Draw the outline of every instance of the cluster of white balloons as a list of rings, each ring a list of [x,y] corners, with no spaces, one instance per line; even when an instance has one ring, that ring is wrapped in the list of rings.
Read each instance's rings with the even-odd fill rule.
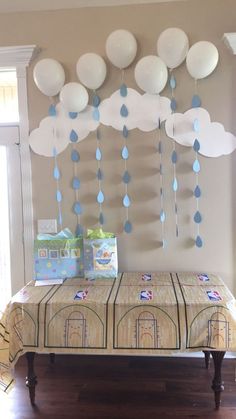
[[[189,41],[187,36],[184,31],[178,28],[168,28],[161,33],[157,41],[157,55],[149,55],[142,58],[136,63],[134,74],[137,85],[146,93],[155,94],[159,94],[164,88],[168,79],[168,68],[172,70],[182,64],[186,58],[186,66],[189,73],[194,79],[201,79],[206,77],[212,73],[217,65],[219,57],[218,51],[213,43],[206,41],[202,41],[195,43],[189,50]],[[86,108],[89,98],[86,88],[94,90],[98,89],[104,83],[107,72],[106,64],[102,57],[94,53],[86,53],[79,58],[76,66],[76,70],[78,78],[81,83],[73,82],[65,84],[65,73],[61,64],[57,61],[50,58],[42,59],[35,65],[33,74],[34,80],[37,86],[42,93],[50,97],[59,94],[60,101],[68,112],[80,112]],[[111,33],[106,40],[106,54],[110,62],[119,69],[126,69],[134,60],[137,53],[137,43],[135,38],[132,33],[126,30],[120,29]]]

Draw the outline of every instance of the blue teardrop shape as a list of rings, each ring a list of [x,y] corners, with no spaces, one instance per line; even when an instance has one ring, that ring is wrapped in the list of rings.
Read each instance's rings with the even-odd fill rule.
[[[73,210],[75,214],[80,215],[82,214],[82,209],[80,204],[77,200],[77,203],[76,201],[73,207]]]
[[[81,224],[77,224],[76,231],[75,233],[76,237],[82,236],[83,234],[83,228]]]
[[[124,84],[122,84],[120,88],[120,94],[122,97],[126,97],[128,92],[127,91],[127,86]]]
[[[100,205],[101,204],[103,203],[105,198],[103,192],[100,190],[97,196],[97,201]]]
[[[196,212],[194,216],[194,222],[198,224],[201,223],[202,219],[202,217],[199,211],[196,211]]]
[[[103,178],[103,173],[101,169],[99,168],[97,172],[97,178],[98,180],[102,180]]]
[[[199,186],[197,185],[194,191],[194,195],[197,199],[198,198],[201,196],[201,190]]]
[[[162,148],[162,143],[163,142],[159,141],[158,146],[158,150],[159,154],[162,154],[163,149]]]
[[[102,226],[104,223],[104,216],[102,212],[100,212],[99,218],[99,222]]]
[[[160,195],[163,197],[164,196],[163,189],[161,186],[160,191]]]
[[[94,107],[98,107],[100,103],[100,97],[98,95],[94,95],[92,99],[92,103]]]
[[[57,155],[57,150],[54,146],[53,148],[53,157],[56,157]]]
[[[172,153],[171,159],[173,164],[176,164],[177,162],[177,152],[174,150]]]
[[[194,95],[192,98],[192,108],[196,108],[201,106],[201,100],[199,96],[198,95]]]
[[[80,158],[80,156],[77,150],[72,150],[71,155],[71,160],[74,162],[79,162]]]
[[[131,177],[128,171],[125,171],[125,172],[122,179],[125,184],[127,184],[131,181]]]
[[[55,166],[53,173],[54,180],[55,179],[57,180],[60,179],[60,172],[57,166]]]
[[[52,117],[55,117],[57,114],[56,110],[56,106],[53,104],[51,104],[48,110],[48,115]]]
[[[172,74],[169,81],[169,84],[171,88],[171,89],[175,89],[176,87],[176,80],[174,76]]]
[[[128,220],[127,220],[124,225],[124,231],[128,234],[132,232],[132,225],[130,221]]]
[[[123,199],[123,206],[127,208],[130,207],[131,202],[129,197],[128,194],[126,194]]]
[[[123,132],[122,130],[123,134],[123,137],[126,138],[128,137],[128,134],[129,132],[126,126],[124,124],[123,128]]]
[[[128,115],[128,110],[125,104],[123,104],[120,110],[120,115],[123,117],[127,117]]]
[[[62,200],[62,195],[59,189],[58,191],[57,189],[56,194],[56,200],[57,202],[61,202]]]
[[[125,160],[127,160],[129,156],[129,152],[127,146],[124,146],[122,150],[122,158]]]
[[[72,183],[72,187],[74,190],[78,190],[80,187],[80,181],[78,177],[74,177]]]
[[[69,115],[70,119],[76,119],[78,115],[78,113],[76,112],[69,112]]]
[[[176,111],[177,107],[177,104],[176,99],[172,98],[171,101],[170,106],[172,111]]]
[[[197,152],[200,150],[200,144],[198,140],[196,139],[195,139],[193,147],[194,151]]]
[[[100,119],[100,113],[98,108],[94,108],[92,115],[92,116],[95,121],[99,121]]]
[[[198,160],[199,159],[196,159],[193,164],[193,170],[195,173],[199,173],[200,171],[200,164]]]
[[[203,245],[203,244],[202,240],[200,236],[197,236],[196,241],[195,242],[197,247],[201,248]]]
[[[160,219],[161,223],[164,223],[165,221],[165,217],[166,219],[164,210],[161,210],[160,215]]]
[[[96,150],[96,160],[99,161],[102,159],[102,154],[100,149],[99,146]]]
[[[173,190],[175,193],[178,189],[178,183],[176,178],[175,178],[172,185]]]
[[[160,166],[160,174],[163,175],[163,167],[161,163]]]
[[[200,130],[200,123],[198,119],[196,118],[193,123],[193,130],[198,133]]]
[[[70,141],[75,142],[77,142],[78,138],[78,136],[76,132],[74,131],[76,130],[72,130],[70,134]]]

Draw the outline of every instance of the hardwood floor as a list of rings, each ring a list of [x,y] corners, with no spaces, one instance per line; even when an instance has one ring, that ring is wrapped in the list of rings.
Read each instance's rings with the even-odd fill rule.
[[[25,357],[20,358],[16,367],[16,385],[9,395],[0,392],[0,419],[32,419],[36,418],[49,419],[63,419],[67,418],[92,419],[174,419],[198,418],[236,419],[236,389],[235,374],[236,360],[225,359],[223,363],[222,374],[225,385],[225,390],[222,394],[222,404],[219,411],[214,411],[214,397],[211,388],[211,384],[213,373],[213,361],[208,371],[204,367],[204,358],[163,358],[83,356],[56,356],[55,365],[50,365],[49,355],[35,355],[35,369],[38,379],[38,384],[36,388],[36,408],[30,405],[27,388],[25,386],[26,364]]]

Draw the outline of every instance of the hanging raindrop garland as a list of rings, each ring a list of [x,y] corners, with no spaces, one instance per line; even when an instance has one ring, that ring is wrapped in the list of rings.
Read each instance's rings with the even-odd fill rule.
[[[200,128],[199,120],[196,118],[193,122],[193,129],[196,136],[195,141],[194,139],[193,149],[195,153],[195,159],[193,165],[193,171],[195,174],[195,188],[193,192],[194,196],[196,200],[196,210],[193,218],[197,228],[195,243],[198,248],[200,248],[203,246],[203,242],[200,233],[200,225],[202,221],[202,216],[199,210],[199,200],[201,196],[201,190],[199,184],[199,174],[201,169],[199,160],[198,159],[198,155],[200,148],[199,136]],[[196,90],[196,81],[195,83],[195,93],[192,99],[192,106],[193,108],[197,108],[202,105],[201,104],[201,100],[199,96],[197,95]]]
[[[123,182],[125,187],[125,193],[123,199],[123,205],[126,210],[126,217],[123,228],[126,233],[131,233],[132,229],[132,224],[129,219],[129,208],[131,204],[131,200],[128,193],[128,186],[131,180],[131,177],[128,171],[127,164],[127,163],[129,156],[129,151],[127,145],[127,140],[129,133],[129,132],[125,124],[124,123],[122,133],[124,140],[124,144],[121,153],[122,158],[124,161],[124,171],[122,179]],[[123,71],[122,74],[122,84],[120,88],[120,96],[122,97],[126,97],[128,93],[127,88],[127,87],[123,82]],[[121,117],[126,118],[128,115],[128,110],[125,104],[124,103],[121,107],[120,112]]]
[[[173,167],[173,176],[172,187],[174,194],[174,202],[175,224],[175,232],[177,238],[179,236],[178,217],[177,193],[178,189],[178,183],[176,171],[176,166],[178,158],[176,150],[176,146],[174,138],[172,141],[172,151],[171,160]],[[176,80],[172,72],[170,72],[170,78],[169,83],[171,90],[171,105],[170,103],[172,114],[176,111],[177,107],[177,103],[174,95],[174,91],[176,87]],[[173,126],[173,138],[174,136],[174,124]]]
[[[81,184],[80,180],[78,176],[78,164],[80,160],[80,156],[79,153],[76,148],[75,144],[77,143],[78,139],[78,135],[76,131],[72,129],[70,133],[71,151],[71,160],[73,163],[73,170],[72,187],[74,191],[74,198],[73,211],[77,217],[76,236],[79,236],[83,234],[83,228],[81,224],[81,219],[82,209],[80,201],[80,188]],[[69,112],[69,118],[71,119],[75,119],[79,116],[77,112]]]
[[[160,184],[160,218],[162,234],[162,248],[166,248],[165,231],[165,224],[166,216],[164,208],[164,199],[163,178],[163,161],[162,157],[163,153],[163,143],[161,139],[161,122],[159,117],[158,128],[158,143],[159,161]]]
[[[105,197],[104,193],[102,189],[103,173],[101,166],[102,158],[101,144],[101,140],[99,128],[97,128],[96,133],[96,151],[95,156],[97,163],[97,172],[96,176],[98,181],[98,187],[97,202],[99,205],[99,215],[98,219],[100,226],[103,226],[105,221],[104,218],[103,210],[102,205],[105,201]],[[93,110],[93,118],[94,120],[99,122],[100,120],[100,114],[99,110],[100,98],[96,93],[96,91],[94,91],[93,97],[92,101],[94,109]]]
[[[58,209],[58,223],[60,227],[61,231],[62,229],[63,222],[62,217],[62,208],[61,210],[62,194],[60,188],[60,183],[61,173],[58,166],[57,155],[58,155],[57,151],[56,146],[54,146],[53,151],[54,163],[53,176],[56,181],[56,193],[55,195],[57,203]],[[49,116],[54,117],[54,119],[57,115],[56,108],[54,104],[51,104],[48,111]],[[55,138],[56,133],[54,128],[53,131],[53,135]]]

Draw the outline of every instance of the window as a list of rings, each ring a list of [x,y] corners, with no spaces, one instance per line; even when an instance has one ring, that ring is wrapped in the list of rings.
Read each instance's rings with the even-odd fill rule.
[[[11,69],[7,70],[0,70],[0,123],[5,123],[19,122],[18,102],[17,87],[17,78],[15,69]]]

